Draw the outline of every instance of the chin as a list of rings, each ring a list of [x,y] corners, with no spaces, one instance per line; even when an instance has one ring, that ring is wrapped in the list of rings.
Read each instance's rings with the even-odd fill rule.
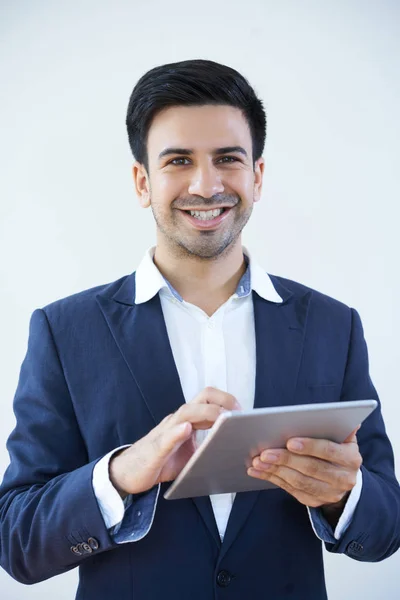
[[[215,259],[222,255],[231,245],[232,247],[235,240],[233,238],[232,240],[221,242],[218,244],[192,244],[183,242],[179,242],[179,246],[183,252],[185,252],[189,256],[196,257],[200,259]],[[211,231],[209,232],[201,232],[203,235],[204,233],[208,234],[212,233]]]

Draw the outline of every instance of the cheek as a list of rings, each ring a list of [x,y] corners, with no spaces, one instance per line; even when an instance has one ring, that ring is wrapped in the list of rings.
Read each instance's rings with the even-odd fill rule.
[[[232,173],[230,177],[226,179],[226,184],[227,192],[229,189],[233,190],[242,198],[243,202],[251,204],[253,200],[254,190],[254,180],[252,176],[248,176],[250,174],[239,171],[235,173]]]
[[[178,197],[182,196],[186,196],[188,193],[188,186],[185,181],[181,178],[170,176],[164,176],[157,179],[154,183],[153,188],[154,196],[160,200],[162,204],[168,204]]]

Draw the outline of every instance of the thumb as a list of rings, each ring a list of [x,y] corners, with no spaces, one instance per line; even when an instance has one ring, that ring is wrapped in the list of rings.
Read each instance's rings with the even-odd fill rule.
[[[361,424],[354,429],[344,441],[343,443],[348,443],[357,442],[357,440],[356,435],[361,426]]]

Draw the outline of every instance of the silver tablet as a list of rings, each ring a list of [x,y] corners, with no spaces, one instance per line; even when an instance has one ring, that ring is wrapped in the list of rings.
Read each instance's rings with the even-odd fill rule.
[[[377,400],[361,400],[359,401],[297,405],[262,408],[245,411],[228,411],[220,415],[203,442],[197,449],[176,479],[164,494],[165,499],[177,499],[223,493],[239,492],[272,488],[277,487],[269,482],[253,478],[247,475],[247,470],[251,465],[253,458],[267,448],[284,448],[290,437],[309,437],[330,440],[341,444],[348,436],[377,406]]]

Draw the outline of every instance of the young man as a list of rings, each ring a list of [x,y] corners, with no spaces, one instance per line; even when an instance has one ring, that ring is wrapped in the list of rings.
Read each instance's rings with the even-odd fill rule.
[[[380,561],[399,548],[400,490],[394,474],[392,451],[379,408],[342,444],[310,439],[290,440],[286,449],[260,453],[247,475],[275,482],[277,489],[173,501],[164,500],[163,493],[194,451],[196,435],[202,436],[224,409],[378,398],[368,374],[367,350],[358,312],[303,285],[264,273],[241,243],[241,233],[261,195],[266,121],[262,104],[246,80],[235,70],[209,61],[195,60],[160,66],[143,75],[132,92],[127,117],[129,140],[134,156],[133,177],[141,205],[152,209],[157,226],[157,245],[146,253],[137,271],[118,280],[53,303],[32,314],[28,348],[14,402],[17,424],[7,443],[11,460],[1,488],[1,565],[20,582],[32,584],[79,566],[80,580],[77,598],[86,600],[175,598],[197,600],[228,598],[322,600],[326,598],[321,547],[363,561]]]

